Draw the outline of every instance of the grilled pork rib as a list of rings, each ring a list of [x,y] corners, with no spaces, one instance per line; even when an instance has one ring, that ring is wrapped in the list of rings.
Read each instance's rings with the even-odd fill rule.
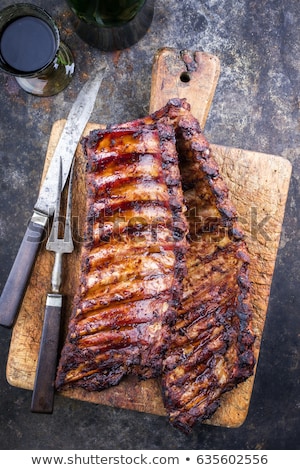
[[[62,351],[56,382],[58,389],[71,385],[81,386],[88,390],[99,390],[117,384],[125,374],[135,374],[145,378],[161,375],[163,358],[170,339],[170,325],[174,323],[184,274],[187,224],[184,214],[183,197],[173,127],[158,123],[150,127],[93,131],[83,143],[87,160],[86,180],[88,193],[87,208],[86,239],[82,252],[81,277],[66,341]]]
[[[253,351],[252,311],[250,302],[249,261],[248,251],[241,231],[238,225],[237,214],[228,196],[228,190],[197,121],[191,114],[186,102],[172,101],[165,110],[158,113],[159,120],[166,123],[172,120],[174,124],[186,205],[188,209],[189,235],[190,244],[187,255],[187,274],[183,281],[183,299],[172,334],[170,345],[165,356],[162,380],[165,406],[172,424],[188,432],[196,422],[210,417],[219,405],[219,399],[221,395],[252,375],[255,361]]]
[[[173,99],[163,108],[145,118],[113,127],[106,131],[94,131],[84,142],[88,163],[87,177],[88,203],[87,239],[82,254],[82,272],[80,289],[75,301],[75,307],[59,366],[56,384],[59,389],[74,383],[89,390],[99,390],[117,384],[125,374],[137,374],[143,378],[161,376],[164,404],[171,423],[185,432],[189,432],[195,423],[211,417],[218,406],[221,395],[252,375],[254,367],[252,320],[252,312],[250,303],[249,256],[237,219],[237,214],[228,196],[228,191],[197,121],[191,114],[189,105],[185,100]],[[187,222],[184,213],[186,205],[189,234],[186,240]]]
[[[211,417],[219,405],[221,394],[230,390],[253,374],[255,362],[253,351],[252,311],[250,302],[249,257],[243,234],[239,227],[237,213],[228,196],[228,190],[197,120],[190,114],[190,107],[186,100],[175,99],[169,101],[167,105],[150,116],[131,123],[126,123],[122,127],[148,125],[158,122],[170,125],[175,129],[177,147],[189,228],[189,247],[186,257],[187,273],[183,281],[183,295],[181,304],[177,311],[177,320],[171,331],[171,340],[163,361],[162,386],[164,404],[172,424],[185,432],[189,432],[195,423]]]

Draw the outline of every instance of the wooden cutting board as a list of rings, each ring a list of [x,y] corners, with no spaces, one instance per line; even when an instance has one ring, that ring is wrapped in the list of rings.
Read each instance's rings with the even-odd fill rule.
[[[240,217],[240,223],[245,232],[252,261],[251,268],[251,278],[253,289],[254,326],[257,337],[255,345],[255,354],[258,358],[267,309],[272,279],[282,226],[286,201],[291,173],[291,164],[283,157],[221,146],[212,145],[213,151]],[[158,51],[154,59],[151,93],[150,110],[152,111],[164,105],[170,97],[186,97],[192,106],[192,111],[204,128],[219,76],[219,62],[217,58],[202,52],[192,53],[188,51],[184,53],[169,48]],[[41,248],[18,318],[13,330],[7,366],[7,380],[11,385],[32,390],[39,348],[46,294],[50,286],[51,271],[53,263],[53,255],[45,250],[45,242]],[[85,392],[82,388],[62,393],[70,398],[160,415],[166,415],[162,402],[159,381],[155,379],[139,382],[136,378],[128,377],[117,386],[101,392]],[[73,231],[75,242],[75,252],[65,257],[65,273],[62,289],[65,298],[64,313],[64,333],[66,330],[73,294],[76,288],[76,272],[78,272],[80,249],[82,239],[84,187],[84,158],[79,144],[76,157],[73,204]],[[254,379],[254,376],[232,391],[224,394],[220,407],[208,423],[215,425],[229,427],[238,427],[243,423],[247,415]],[[54,124],[50,138],[45,164],[46,170],[64,125],[64,121],[59,121]],[[88,124],[83,135],[100,125]]]

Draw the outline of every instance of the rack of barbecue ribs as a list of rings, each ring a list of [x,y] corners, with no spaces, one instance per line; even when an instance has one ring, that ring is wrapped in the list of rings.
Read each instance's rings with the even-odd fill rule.
[[[187,223],[184,213],[183,196],[173,127],[158,122],[156,126],[95,131],[83,142],[87,159],[87,206],[86,239],[82,254],[81,275],[78,293],[74,303],[74,315],[70,323],[67,343],[63,350],[57,381],[58,387],[67,384],[76,384],[88,390],[98,390],[118,383],[124,375],[135,374],[144,378],[155,377],[161,374],[163,357],[169,344],[170,326],[174,322],[181,295],[185,264]]]
[[[228,196],[228,190],[197,120],[192,116],[189,105],[185,100],[173,99],[166,106],[147,117],[101,130],[94,130],[82,141],[86,157],[87,209],[86,238],[81,257],[81,276],[65,343],[63,347],[57,374],[56,385],[58,389],[79,386],[92,391],[118,384],[124,375],[133,374],[143,379],[159,377],[164,404],[171,423],[185,432],[189,432],[195,423],[211,417],[218,406],[221,395],[252,375],[254,368],[251,293],[248,271],[250,261],[243,234],[238,225],[238,216]]]

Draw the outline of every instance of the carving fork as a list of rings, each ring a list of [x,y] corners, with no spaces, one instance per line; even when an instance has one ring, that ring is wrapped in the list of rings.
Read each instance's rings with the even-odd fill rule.
[[[74,160],[70,172],[65,221],[63,238],[59,238],[59,228],[63,219],[60,215],[61,196],[62,184],[62,163],[60,160],[59,185],[58,196],[55,209],[52,227],[46,246],[47,250],[55,252],[55,259],[52,274],[52,292],[47,294],[42,335],[34,386],[31,405],[31,411],[39,413],[52,413],[53,409],[54,393],[54,385],[56,370],[61,318],[62,300],[62,296],[60,292],[62,269],[62,258],[64,253],[71,253],[74,249],[72,237],[71,216],[72,194],[72,180]]]

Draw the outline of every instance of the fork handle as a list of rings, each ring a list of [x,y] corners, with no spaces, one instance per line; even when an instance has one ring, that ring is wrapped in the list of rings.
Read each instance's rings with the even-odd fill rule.
[[[51,284],[52,282],[52,290],[55,292],[59,292],[61,284],[62,264],[62,257],[63,253],[57,252],[55,254],[55,259],[53,268],[52,273]]]
[[[38,413],[52,413],[53,409],[54,393],[54,385],[56,370],[61,318],[62,298],[61,294],[48,294],[47,296],[44,319],[39,355],[31,404],[31,411]]]

